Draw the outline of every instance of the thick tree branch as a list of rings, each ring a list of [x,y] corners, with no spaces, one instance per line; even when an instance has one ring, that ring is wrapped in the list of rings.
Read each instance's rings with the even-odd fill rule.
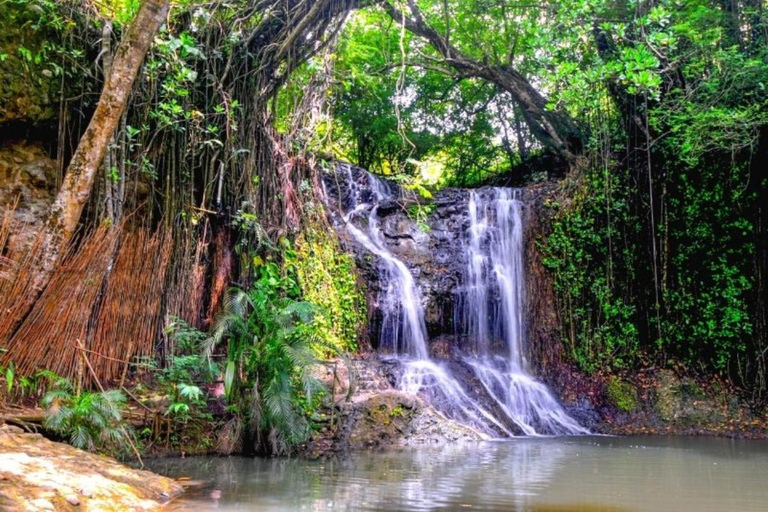
[[[24,307],[28,309],[47,284],[65,252],[76,230],[84,207],[90,195],[96,173],[99,168],[128,101],[135,80],[156,33],[165,21],[169,10],[170,0],[144,0],[135,19],[123,37],[115,53],[110,70],[94,113],[82,137],[67,169],[63,184],[51,208],[51,214],[43,232],[42,252],[45,256],[32,282],[32,290]]]
[[[483,79],[493,83],[509,94],[521,109],[521,113],[532,134],[544,145],[563,157],[570,163],[574,162],[582,146],[581,134],[574,122],[565,113],[548,110],[546,103],[546,99],[516,70],[509,65],[490,65],[472,58],[456,47],[427,23],[414,0],[408,0],[408,15],[387,0],[381,4],[386,13],[396,22],[402,24],[410,32],[427,40],[430,44],[442,57],[445,64],[456,70],[464,76]]]

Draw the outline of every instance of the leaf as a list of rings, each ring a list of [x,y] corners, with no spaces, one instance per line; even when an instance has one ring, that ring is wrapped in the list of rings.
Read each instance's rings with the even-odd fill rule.
[[[11,362],[6,370],[5,379],[6,377],[6,386],[7,392],[9,395],[12,391],[14,383],[15,372],[15,368],[13,362]]]
[[[236,367],[234,361],[229,361],[227,364],[224,379],[225,392],[228,397],[232,396],[231,395],[232,389],[235,377]]]

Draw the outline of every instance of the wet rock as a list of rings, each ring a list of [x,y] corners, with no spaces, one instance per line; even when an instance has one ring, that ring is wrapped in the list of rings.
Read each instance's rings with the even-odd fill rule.
[[[351,360],[351,370],[344,374],[346,381],[342,379],[341,388],[347,390],[351,384],[353,391],[352,396],[336,394],[334,398],[333,419],[328,426],[320,429],[304,449],[304,454],[314,458],[334,452],[363,449],[381,449],[417,445],[476,441],[483,438],[478,432],[448,419],[417,397],[400,392],[394,386],[394,378],[398,365],[395,361],[381,360],[374,357],[362,357]]]
[[[682,426],[705,425],[713,423],[723,422],[725,418],[720,408],[693,379],[678,377],[672,370],[664,370],[659,372],[655,388],[656,396],[654,407],[660,418],[665,422],[678,424]]]
[[[431,339],[429,342],[429,354],[432,359],[449,360],[458,357],[458,349],[455,336],[451,335],[444,335]]]
[[[425,314],[425,319],[430,336],[453,333],[456,294],[466,265],[462,242],[462,238],[469,224],[467,211],[468,191],[458,189],[444,189],[429,201],[417,198],[412,192],[401,189],[394,183],[388,184],[402,200],[382,203],[377,211],[385,243],[388,249],[409,268],[420,290]],[[350,166],[345,168],[343,176],[326,175],[326,187],[329,197],[328,204],[336,220],[335,226],[345,248],[354,254],[362,279],[366,282],[372,308],[372,330],[377,333],[379,327],[377,298],[388,284],[382,281],[376,257],[356,243],[348,234],[344,223],[339,220],[343,214],[352,210],[352,200],[369,201],[374,195],[362,169]],[[407,215],[408,206],[419,203],[432,210],[420,223]],[[350,176],[357,189],[353,192],[349,184]]]
[[[352,403],[345,411],[345,418],[340,441],[346,449],[381,449],[402,446],[410,446],[424,444],[442,444],[459,441],[476,441],[482,439],[478,433],[453,421],[447,419],[416,397],[392,390],[388,392],[365,396]]]

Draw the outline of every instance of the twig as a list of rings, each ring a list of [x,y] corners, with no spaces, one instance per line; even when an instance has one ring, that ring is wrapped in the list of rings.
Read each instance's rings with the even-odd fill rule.
[[[76,339],[77,343],[81,351],[81,354],[97,386],[103,394],[104,389],[95,372],[92,367],[85,351],[85,347],[80,339]],[[126,440],[136,456],[142,469],[144,468],[143,460],[137,448],[131,439],[129,434],[123,425],[118,426],[125,436]]]
[[[148,411],[152,413],[156,413],[159,412],[153,409],[152,409],[142,402],[124,386],[121,386],[120,390],[122,390],[139,405]]]

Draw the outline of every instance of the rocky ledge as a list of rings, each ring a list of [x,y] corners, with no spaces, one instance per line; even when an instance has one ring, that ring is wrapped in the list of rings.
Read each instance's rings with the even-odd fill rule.
[[[439,445],[483,440],[483,436],[474,430],[447,418],[418,397],[401,392],[396,389],[391,365],[370,354],[350,360],[345,364],[340,361],[332,369],[328,368],[318,376],[333,393],[335,417],[325,413],[319,422],[325,421],[329,424],[318,432],[302,451],[305,456],[314,457],[352,450],[381,450],[423,445]]]
[[[178,496],[183,492],[183,488],[173,480],[145,471],[131,469],[110,458],[85,452],[64,444],[52,442],[37,434],[24,433],[15,427],[1,426],[0,431],[0,510],[17,511],[123,511],[130,510],[141,511],[158,509],[166,502]]]

